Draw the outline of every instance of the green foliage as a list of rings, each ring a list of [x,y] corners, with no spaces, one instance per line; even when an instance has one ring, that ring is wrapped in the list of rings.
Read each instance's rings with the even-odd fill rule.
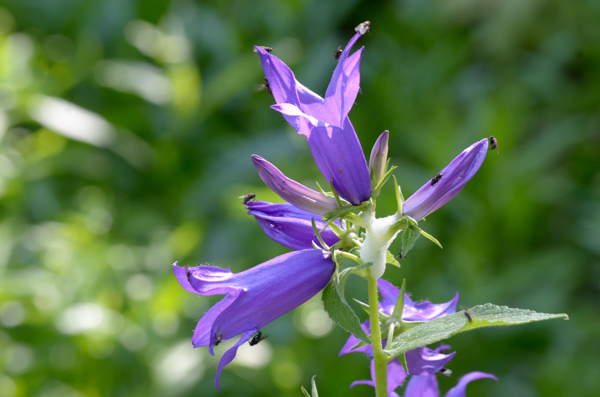
[[[347,277],[359,268],[367,268],[363,266],[358,267],[345,269],[339,273],[339,277],[334,276],[330,282],[323,291],[322,298],[325,309],[333,321],[345,330],[351,333],[366,344],[371,342],[363,329],[362,329],[360,320],[347,302],[345,296],[345,286]]]
[[[481,305],[433,320],[426,322],[398,335],[385,352],[393,356],[400,355],[418,347],[422,347],[445,340],[459,333],[483,327],[516,325],[558,318],[568,319],[567,314],[556,314],[538,313],[531,310],[517,309],[489,304]]]

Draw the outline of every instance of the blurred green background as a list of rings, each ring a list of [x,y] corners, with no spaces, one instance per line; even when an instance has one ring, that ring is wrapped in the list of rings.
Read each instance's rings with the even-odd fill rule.
[[[321,396],[372,396],[374,391],[365,385],[347,390],[353,380],[369,378],[368,359],[360,354],[336,357],[348,334],[329,322],[318,297],[262,329],[270,337],[254,348],[243,348],[221,377],[221,394],[213,385],[221,345],[213,358],[205,348],[192,349],[191,338],[197,319],[221,297],[199,297],[182,290],[170,271],[173,261],[188,266],[207,262],[239,272],[287,251],[264,235],[237,197],[252,191],[262,200],[278,200],[259,180],[249,158],[254,152],[270,160],[291,177],[312,186],[323,180],[304,142],[270,106],[273,97],[256,89],[264,78],[253,44],[266,45],[292,67],[301,83],[323,94],[335,65],[334,50],[348,41],[358,23],[371,20],[371,34],[362,38],[361,92],[350,115],[367,155],[382,130],[390,129],[390,156],[407,197],[471,143],[493,134],[499,141],[500,155],[490,151],[479,173],[456,198],[420,225],[443,242],[443,251],[421,238],[400,269],[389,267],[385,277],[397,284],[406,276],[413,298],[445,303],[459,290],[463,307],[489,303],[570,315],[570,320],[469,332],[448,341],[458,353],[450,364],[454,376],[439,380],[444,393],[465,373],[478,370],[497,374],[499,382],[481,380],[469,386],[468,396],[599,396],[600,388],[600,0],[470,0],[324,1],[2,0],[0,14],[0,395],[4,397],[39,396],[301,396],[299,387],[316,374]],[[393,212],[395,199],[389,185],[378,201],[381,216]],[[361,279],[349,279],[348,295],[366,299]]]

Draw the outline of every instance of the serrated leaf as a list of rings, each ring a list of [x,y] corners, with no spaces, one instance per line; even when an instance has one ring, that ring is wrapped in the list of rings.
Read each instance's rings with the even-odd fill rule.
[[[420,235],[419,231],[415,229],[410,225],[402,234],[401,257],[405,258],[408,253],[412,248]]]
[[[339,282],[334,276],[323,291],[322,298],[325,310],[333,321],[345,330],[349,332],[362,341],[369,344],[370,340],[362,328],[358,317],[348,304],[345,298],[344,289],[346,279],[353,269],[346,269],[340,273]]]
[[[401,267],[400,263],[396,260],[395,256],[388,251],[386,253],[386,263],[391,264],[399,268]]]
[[[476,306],[468,310],[469,317],[462,311],[421,324],[397,336],[391,345],[390,349],[384,352],[393,356],[399,355],[413,349],[426,346],[449,338],[456,334],[478,328],[494,326],[504,326],[522,324],[550,319],[563,318],[568,319],[567,314],[554,314],[540,313],[530,310],[509,308],[505,306],[497,306],[490,303]]]

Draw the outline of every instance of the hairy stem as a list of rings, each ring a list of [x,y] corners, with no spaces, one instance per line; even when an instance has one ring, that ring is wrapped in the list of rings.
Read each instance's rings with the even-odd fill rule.
[[[376,396],[379,397],[387,397],[387,365],[388,359],[382,348],[382,343],[378,310],[378,296],[377,281],[371,277],[367,278],[368,285],[369,305],[369,309],[371,332],[371,340],[375,370]]]

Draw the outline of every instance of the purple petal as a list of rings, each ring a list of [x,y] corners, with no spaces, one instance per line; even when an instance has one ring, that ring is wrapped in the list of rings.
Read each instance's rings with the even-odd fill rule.
[[[429,181],[403,203],[403,214],[410,216],[418,221],[427,216],[445,204],[456,195],[477,172],[485,159],[488,149],[488,140],[487,138],[475,143],[463,151],[461,154],[451,161],[449,165],[440,171],[441,179],[437,182]]]
[[[445,303],[439,304],[434,304],[426,301],[417,303],[412,302],[409,296],[405,294],[405,301],[403,313],[403,320],[410,321],[427,321],[454,313],[455,313],[459,297],[459,293],[456,293],[455,297],[451,300]]]
[[[347,57],[353,46],[361,35],[357,32],[347,45],[340,57],[325,95],[325,104],[334,119],[331,123],[338,126],[342,125],[343,121],[347,116],[354,103],[360,87],[360,74],[359,70],[360,64],[360,59],[363,49],[362,47],[351,56]]]
[[[256,201],[251,201],[245,206],[249,209],[248,214],[255,216],[257,221],[266,234],[275,241],[293,250],[309,249],[313,247],[313,242],[319,245],[319,241],[314,232],[311,221],[314,217],[316,226],[320,231],[325,227],[326,223],[321,221],[319,216],[297,208],[290,204],[284,203],[278,204]],[[329,227],[320,233],[321,237],[327,245],[331,246],[338,242],[340,239]]]
[[[224,367],[228,364],[234,359],[238,349],[242,344],[249,340],[258,329],[246,331],[236,343],[236,344],[226,351],[221,358],[219,362],[216,376],[215,380],[215,384],[218,390],[220,391],[219,383],[219,379],[222,371]]]
[[[217,335],[223,340],[229,339],[241,333],[251,329],[259,329],[284,314],[308,300],[327,285],[335,268],[329,254],[320,250],[312,249],[297,251],[282,255],[238,274],[234,274],[228,281],[229,287],[239,295],[215,318],[211,328],[210,345],[214,345]],[[191,270],[191,286],[201,285],[206,290],[206,284],[211,282],[204,272]],[[196,280],[197,275],[206,276],[201,280]],[[215,285],[221,285],[222,281],[215,281]]]
[[[388,363],[387,371],[388,387],[388,393],[394,390],[402,384],[408,375],[406,373],[402,365],[397,357],[396,357]]]
[[[443,368],[454,356],[456,352],[446,355],[439,352],[440,351],[430,349],[426,347],[423,347],[411,350],[406,353],[406,357],[409,374],[413,375],[422,376],[434,374]]]
[[[323,215],[329,212],[335,211],[338,207],[335,199],[324,195],[288,178],[278,169],[266,160],[259,156],[253,154],[252,160],[261,178],[265,183],[269,187],[282,198],[298,208],[316,214]]]
[[[238,298],[241,291],[237,290],[234,292],[230,293],[206,312],[196,325],[192,339],[192,343],[194,347],[209,346],[209,351],[211,355],[214,355],[213,349],[214,343],[214,339],[211,344],[211,337],[212,325],[217,317],[230,305]]]
[[[364,345],[354,349],[352,348],[362,342],[352,334],[351,334],[338,355],[341,356],[349,353],[360,352],[366,353],[372,356],[372,350],[371,345]],[[370,321],[368,320],[361,324],[362,329],[370,336]]]
[[[382,297],[382,301],[380,303],[380,307],[386,315],[390,315],[392,312],[398,298],[400,290],[391,283],[381,278],[377,280],[377,286],[380,293]]]
[[[405,392],[404,397],[439,397],[439,388],[437,380],[435,375],[428,375],[426,376],[412,376],[407,385]]]
[[[493,379],[497,381],[497,377],[491,374],[480,372],[472,372],[465,375],[461,378],[456,386],[449,390],[445,397],[465,397],[466,393],[466,387],[470,382],[478,379],[487,378]]]
[[[369,199],[371,195],[371,186],[369,172],[364,153],[350,120],[346,118],[342,128],[332,126],[328,127],[312,127],[307,139],[313,158],[326,181],[333,184],[339,195],[356,206]]]

